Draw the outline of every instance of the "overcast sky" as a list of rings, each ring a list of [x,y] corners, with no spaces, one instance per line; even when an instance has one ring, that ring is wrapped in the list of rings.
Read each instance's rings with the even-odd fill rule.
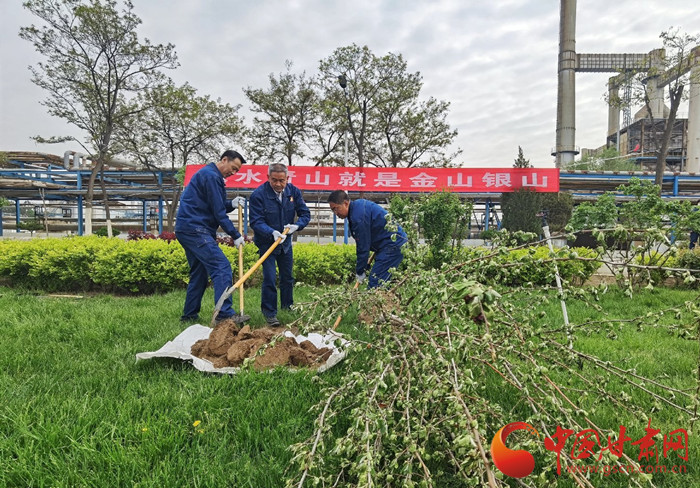
[[[286,59],[294,62],[293,71],[316,75],[319,61],[339,47],[354,43],[368,46],[378,57],[389,52],[403,55],[410,71],[422,73],[424,85],[420,98],[434,97],[451,103],[448,122],[460,132],[453,147],[464,150],[458,161],[468,167],[511,167],[520,145],[534,166],[553,167],[551,149],[555,144],[558,37],[560,4],[558,0],[344,0],[133,0],[136,14],[144,21],[138,33],[156,43],[174,43],[181,67],[168,73],[178,83],[188,82],[200,92],[229,103],[243,105],[242,116],[251,121],[243,87],[267,88],[269,74],[284,72]],[[21,7],[21,0],[0,0],[3,23],[0,32],[0,151],[35,151],[61,155],[66,150],[79,150],[77,144],[38,145],[30,136],[81,135],[60,120],[49,116],[40,102],[45,94],[31,82],[27,66],[41,60],[30,43],[18,38],[19,27],[40,22]],[[644,53],[661,46],[659,34],[673,26],[694,35],[700,27],[700,10],[694,2],[686,0],[647,1],[643,0],[584,0],[577,3],[577,53]],[[598,147],[606,142],[607,112],[603,97],[610,74],[577,74],[576,144],[581,147]],[[687,116],[687,106],[681,107],[680,116]]]

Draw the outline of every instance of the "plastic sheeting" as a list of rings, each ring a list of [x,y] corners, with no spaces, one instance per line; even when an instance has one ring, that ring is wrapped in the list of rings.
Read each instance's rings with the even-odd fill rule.
[[[210,361],[192,355],[190,351],[193,344],[202,339],[207,339],[213,329],[199,324],[193,324],[173,339],[156,351],[137,353],[136,360],[142,360],[159,357],[175,358],[191,362],[196,369],[205,372],[212,373],[235,374],[242,368],[236,367],[215,368]],[[325,347],[332,350],[331,356],[316,371],[321,373],[334,366],[344,358],[346,354],[345,346],[349,343],[339,334],[328,330],[326,334],[311,333],[306,336],[302,335],[296,335],[287,330],[284,335],[295,339],[298,344],[308,339],[317,348]],[[340,343],[340,347],[335,345]]]

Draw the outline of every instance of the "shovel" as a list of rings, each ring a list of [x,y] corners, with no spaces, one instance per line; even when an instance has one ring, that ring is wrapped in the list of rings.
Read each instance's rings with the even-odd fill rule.
[[[280,236],[268,249],[252,267],[234,284],[223,293],[216,304],[211,323],[213,327],[216,318],[224,302],[233,292],[237,288],[241,287],[243,284],[257,269],[283,240]],[[286,227],[281,235],[286,235],[290,229]]]
[[[342,319],[342,314],[340,314],[337,318],[333,326],[332,330],[336,330],[338,326]],[[372,263],[374,259],[376,253],[372,253],[372,254],[368,260],[368,265],[369,267]],[[356,281],[352,291],[354,291],[358,289],[360,282]]]

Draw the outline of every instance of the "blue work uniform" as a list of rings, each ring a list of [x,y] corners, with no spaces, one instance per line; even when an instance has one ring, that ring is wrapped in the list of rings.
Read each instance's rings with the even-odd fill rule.
[[[308,225],[311,214],[303,199],[301,191],[292,184],[287,184],[282,192],[281,200],[268,181],[252,192],[249,202],[249,219],[250,225],[254,232],[254,242],[258,248],[261,256],[265,253],[274,242],[273,231],[283,232],[285,224],[297,224],[300,230]],[[293,255],[291,238],[286,238],[262,264],[263,272],[263,281],[261,293],[261,309],[266,318],[277,317],[277,294],[276,281],[277,275],[276,266],[279,271],[280,285],[280,305],[283,309],[292,307],[293,301]]]
[[[361,275],[367,271],[370,251],[375,253],[374,265],[372,267],[368,282],[368,287],[373,288],[378,286],[382,283],[390,280],[391,276],[389,269],[398,267],[402,260],[401,246],[407,242],[407,236],[399,225],[396,231],[391,231],[386,228],[386,216],[388,212],[376,203],[363,199],[359,199],[349,202],[348,218],[350,231],[356,243],[356,274]]]
[[[201,306],[201,301],[210,276],[213,284],[215,305],[228,287],[232,286],[232,269],[230,263],[218,245],[216,239],[216,232],[219,227],[236,240],[241,236],[226,214],[234,210],[226,196],[224,176],[213,162],[203,167],[193,176],[181,197],[178,210],[175,229],[176,237],[184,249],[190,269],[189,279],[182,319],[197,319]],[[232,306],[232,301],[230,295],[224,302],[218,315],[219,319],[229,318],[236,313]]]

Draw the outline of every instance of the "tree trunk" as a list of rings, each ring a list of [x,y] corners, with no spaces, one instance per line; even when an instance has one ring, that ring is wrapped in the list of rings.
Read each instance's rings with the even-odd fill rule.
[[[179,201],[180,196],[182,188],[179,184],[173,190],[172,198],[171,202],[167,207],[168,209],[167,226],[169,232],[174,232],[174,223]]]
[[[100,173],[101,177],[101,186],[103,199],[103,203],[105,208],[106,224],[108,237],[113,237],[112,225],[111,220],[110,214],[109,199],[106,189],[104,174],[104,167],[103,165]]]
[[[655,179],[655,184],[661,187],[663,182],[663,175],[666,165],[666,160],[670,143],[673,127],[675,123],[677,113],[682,97],[684,86],[685,85],[681,84],[669,91],[671,105],[662,140],[662,144],[657,157]]]
[[[45,230],[45,233],[46,237],[49,237],[49,229],[48,222],[47,207],[46,203],[45,192],[43,188],[39,190],[42,200],[43,218],[43,222]]]
[[[86,211],[85,214],[85,224],[84,235],[92,235],[93,203],[95,182],[97,175],[101,172],[102,166],[102,161],[100,157],[92,169],[88,183],[88,187],[85,202]]]

